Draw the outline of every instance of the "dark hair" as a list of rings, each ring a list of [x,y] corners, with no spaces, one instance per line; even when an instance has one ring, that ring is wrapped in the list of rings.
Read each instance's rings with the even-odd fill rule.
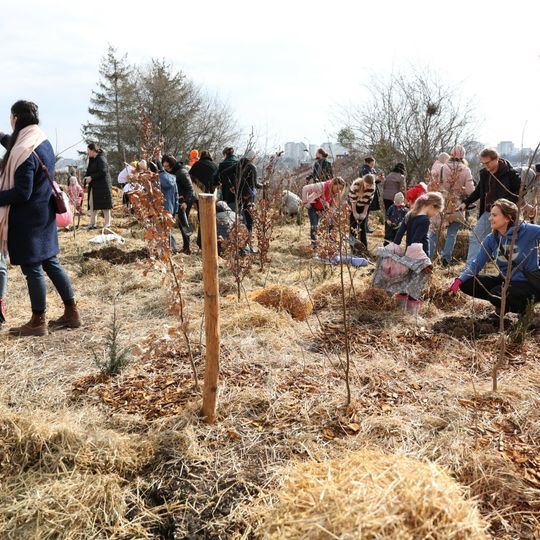
[[[365,158],[365,163],[368,164],[375,161],[375,159],[371,156],[369,156]]]
[[[234,148],[232,147],[227,147],[225,148],[224,148],[223,152],[222,152],[225,157],[228,158],[234,155]]]
[[[148,162],[148,166],[149,170],[153,173],[157,173],[158,172],[158,168],[157,168],[156,164],[151,161]]]
[[[320,154],[325,160],[328,156],[328,153],[322,148],[318,148],[317,152],[316,153]]]
[[[200,158],[207,158],[211,160],[212,160],[212,158],[211,153],[207,150],[202,150],[200,154]]]
[[[392,172],[395,172],[405,175],[406,169],[404,164],[399,162],[393,167]]]
[[[166,154],[162,156],[162,163],[167,163],[172,168],[176,165],[177,161],[172,155],[170,155]]]
[[[5,154],[0,165],[0,171],[2,173],[8,161],[12,149],[15,145],[19,134],[22,129],[31,125],[38,125],[39,123],[38,106],[32,102],[23,100],[19,100],[11,106],[11,114],[16,117],[14,130],[9,140]]]
[[[100,146],[98,144],[94,143],[90,143],[87,145],[87,149],[98,153],[102,152],[102,150]]]

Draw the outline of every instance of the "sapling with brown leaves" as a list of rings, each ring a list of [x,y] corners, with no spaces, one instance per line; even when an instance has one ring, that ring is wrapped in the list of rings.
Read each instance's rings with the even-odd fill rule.
[[[171,231],[175,224],[174,217],[164,209],[164,197],[160,187],[159,175],[149,170],[141,170],[136,172],[130,177],[130,181],[140,187],[129,196],[137,220],[144,230],[144,238],[147,244],[149,252],[148,264],[149,268],[145,273],[152,269],[162,275],[162,280],[167,286],[169,292],[168,297],[169,308],[172,314],[178,317],[180,322],[179,328],[187,349],[193,375],[195,387],[198,387],[198,378],[193,356],[189,332],[189,318],[183,294],[182,283],[184,268],[182,259],[174,259],[170,243]],[[149,144],[152,140],[152,126],[148,119],[143,115],[141,131],[142,135],[141,153],[144,158],[148,155]],[[150,155],[156,155],[160,153],[159,142],[154,140],[154,146]]]

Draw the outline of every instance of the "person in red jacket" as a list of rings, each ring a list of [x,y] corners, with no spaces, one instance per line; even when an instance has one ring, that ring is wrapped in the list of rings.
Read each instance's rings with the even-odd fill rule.
[[[412,206],[417,199],[423,194],[427,193],[427,186],[425,182],[419,182],[413,187],[409,189],[406,193],[406,198],[409,206]]]

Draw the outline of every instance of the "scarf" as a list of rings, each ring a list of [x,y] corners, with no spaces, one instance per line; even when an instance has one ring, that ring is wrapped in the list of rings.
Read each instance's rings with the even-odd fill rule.
[[[6,191],[14,188],[15,180],[15,173],[18,167],[28,159],[32,153],[46,138],[42,130],[36,125],[31,125],[24,128],[20,131],[7,161],[0,176],[0,191]],[[8,229],[8,225],[10,206],[0,206],[0,251],[3,255],[7,255]]]

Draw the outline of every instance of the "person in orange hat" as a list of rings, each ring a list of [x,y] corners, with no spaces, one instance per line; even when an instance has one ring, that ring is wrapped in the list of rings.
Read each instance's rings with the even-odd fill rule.
[[[188,166],[191,168],[198,160],[199,162],[199,153],[197,149],[192,149],[190,152],[190,158],[188,164]]]

